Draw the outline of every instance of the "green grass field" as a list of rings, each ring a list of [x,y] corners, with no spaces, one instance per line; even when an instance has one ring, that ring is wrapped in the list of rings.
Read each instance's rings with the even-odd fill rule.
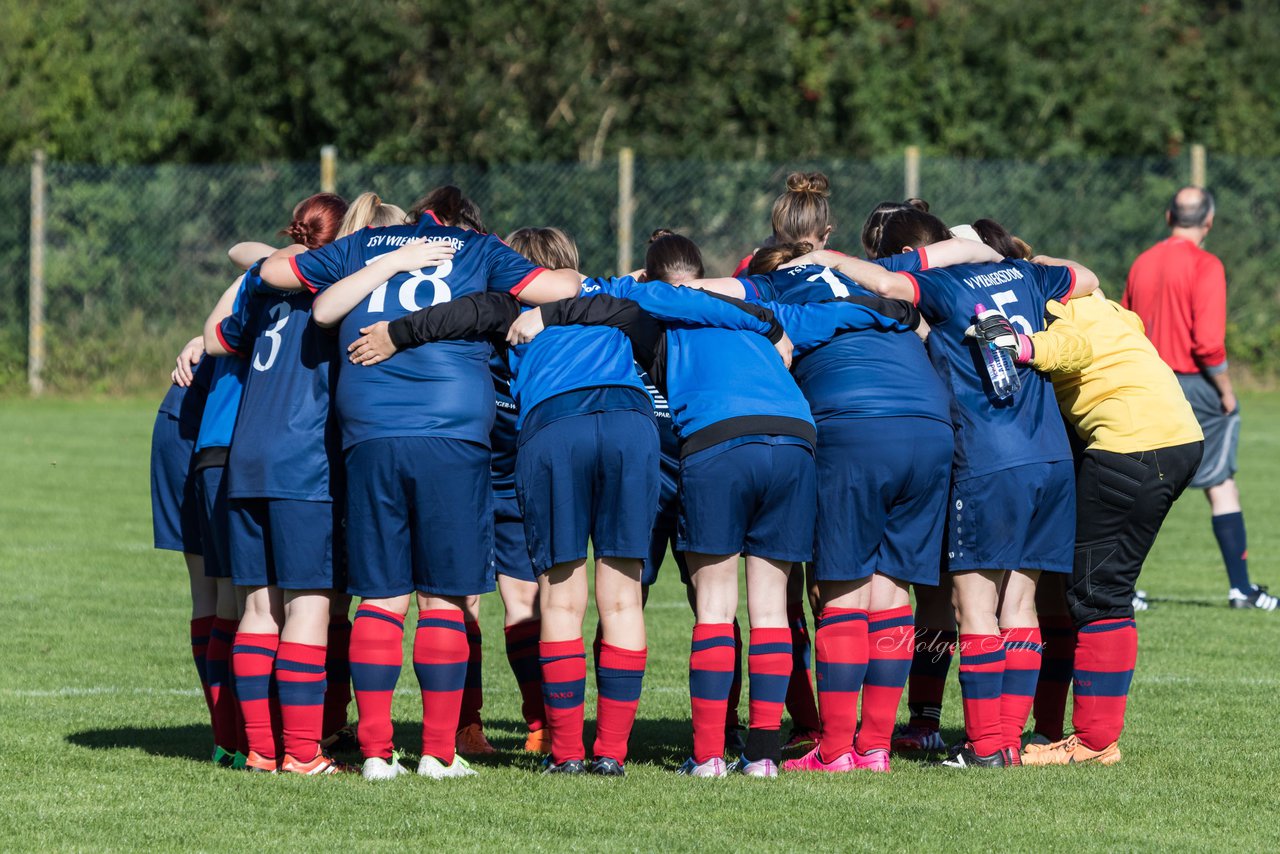
[[[688,749],[687,655],[691,620],[676,573],[667,571],[649,603],[650,663],[626,780],[544,778],[522,752],[517,693],[502,651],[500,602],[490,596],[484,608],[487,731],[503,753],[472,779],[440,783],[414,777],[376,786],[355,777],[308,779],[252,776],[210,766],[207,718],[189,657],[185,574],[180,556],[151,549],[147,461],[154,400],[0,401],[0,847],[7,849],[143,849],[351,848],[705,850],[761,849],[1076,850],[1081,848],[1280,850],[1280,703],[1279,614],[1237,613],[1226,609],[1226,587],[1201,495],[1189,493],[1174,510],[1142,579],[1156,607],[1138,616],[1141,649],[1120,766],[957,773],[895,758],[892,775],[784,776],[777,780],[684,780],[672,771]],[[1279,585],[1280,433],[1280,397],[1246,398],[1242,485],[1248,513],[1255,579]],[[406,667],[395,702],[399,744],[415,745],[419,700],[411,669]],[[961,723],[957,687],[952,683],[943,718],[953,739]]]

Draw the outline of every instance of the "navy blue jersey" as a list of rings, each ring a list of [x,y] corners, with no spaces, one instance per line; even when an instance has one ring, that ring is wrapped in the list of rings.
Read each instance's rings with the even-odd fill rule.
[[[644,387],[639,378],[630,341],[620,329],[602,326],[574,326],[549,326],[530,342],[511,348],[508,359],[513,377],[511,388],[518,409],[517,429],[523,429],[527,418],[539,404],[565,393],[590,388],[617,387],[630,388],[643,397]],[[545,423],[546,412],[539,416],[540,423]]]
[[[795,360],[792,373],[809,402],[815,421],[837,418],[924,417],[950,423],[948,392],[931,369],[924,346],[913,332],[842,335]],[[750,294],[759,294],[769,301],[786,304],[819,303],[850,295],[872,295],[866,289],[835,269],[813,265],[786,268],[742,279]],[[919,252],[892,256],[891,259],[911,259]]]
[[[487,446],[494,416],[494,392],[488,364],[492,349],[485,339],[475,338],[435,342],[400,353],[395,359],[342,372],[335,395],[345,448],[371,438],[416,436],[463,439]],[[341,353],[361,335],[359,330],[381,320],[394,320],[426,306],[441,304],[456,297],[491,290],[518,294],[543,268],[535,266],[494,236],[441,225],[426,211],[418,224],[366,229],[290,259],[297,277],[312,291],[321,291],[416,237],[451,243],[457,250],[453,259],[439,266],[398,274],[376,289],[342,320],[339,336]]]
[[[257,275],[257,266],[245,277],[249,296],[238,311],[219,324],[219,336],[226,346],[246,358],[249,366],[235,430],[235,439],[227,464],[228,497],[331,501],[336,493],[331,463],[341,451],[330,396],[337,365],[337,345],[335,335],[316,326],[310,317],[314,295],[308,292],[283,292],[267,287]]]
[[[684,443],[696,432],[727,419],[750,417],[779,417],[813,424],[806,402],[767,336],[773,328],[769,323],[731,304],[693,289],[674,287],[664,282],[640,282],[628,277],[585,282],[582,293],[600,292],[636,302],[645,312],[664,322],[666,329],[665,385],[675,433]]]
[[[158,411],[180,421],[180,434],[194,438],[198,435],[216,359],[203,357],[194,370],[191,385],[186,387],[173,384],[169,389]]]
[[[964,338],[965,329],[974,322],[976,303],[1002,312],[1026,335],[1043,329],[1044,304],[1049,300],[1068,298],[1074,285],[1074,274],[1069,267],[1045,266],[1019,260],[1007,260],[1000,263],[955,266],[907,275],[917,284],[921,312],[933,328],[928,349],[935,368],[952,393],[952,417],[957,431],[953,470],[956,481],[1031,463],[1060,461],[1071,458],[1063,422],[1048,377],[1028,367],[1020,367],[1021,391],[1004,400],[997,400],[991,390],[982,356],[974,344]]]
[[[515,499],[515,468],[517,444],[517,426],[518,409],[511,391],[511,376],[504,360],[496,354],[491,361],[491,372],[497,404],[494,423],[490,434],[492,487],[495,497]]]
[[[195,451],[199,452],[208,448],[227,448],[231,445],[244,382],[248,367],[247,360],[235,356],[209,360],[213,362],[209,382],[209,389],[203,411]],[[239,312],[247,298],[245,279],[243,277],[232,306],[232,315]]]
[[[646,371],[642,371],[640,377],[653,402],[654,417],[658,427],[660,444],[660,458],[662,481],[662,495],[675,494],[675,480],[678,474],[680,454],[680,442],[675,432],[671,410],[667,398],[657,387]]]

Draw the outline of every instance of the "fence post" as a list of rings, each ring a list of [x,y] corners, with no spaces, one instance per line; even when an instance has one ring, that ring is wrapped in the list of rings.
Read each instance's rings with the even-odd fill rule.
[[[905,146],[904,155],[904,198],[918,198],[920,194],[920,147],[915,145]]]
[[[618,204],[617,255],[617,275],[624,275],[632,270],[634,194],[634,150],[629,147],[623,147],[619,152]]]
[[[336,193],[337,150],[335,145],[323,145],[320,151],[320,182],[321,192],[330,193]]]
[[[45,215],[45,154],[43,150],[35,150],[33,157],[31,172],[29,300],[28,351],[28,380],[31,393],[37,397],[44,392],[43,370],[45,359],[45,289],[44,285]]]
[[[1192,144],[1190,152],[1190,184],[1198,187],[1206,187],[1206,147],[1202,144]]]

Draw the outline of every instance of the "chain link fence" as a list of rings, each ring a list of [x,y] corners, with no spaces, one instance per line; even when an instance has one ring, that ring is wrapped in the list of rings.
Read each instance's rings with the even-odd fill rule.
[[[99,167],[52,164],[45,166],[44,246],[45,384],[51,391],[124,393],[162,389],[174,354],[195,333],[217,296],[237,274],[224,257],[227,246],[244,239],[276,242],[295,202],[320,189],[321,164],[278,163],[254,165]],[[909,168],[903,158],[793,162],[635,161],[633,174],[624,159],[596,164],[524,164],[487,167],[338,164],[335,190],[349,198],[369,189],[406,208],[426,189],[455,182],[479,203],[489,228],[501,235],[523,225],[559,225],[578,240],[584,273],[601,275],[617,273],[621,262],[640,267],[648,234],[657,227],[671,228],[700,242],[710,274],[725,274],[769,233],[769,207],[792,169],[823,170],[833,180],[834,247],[857,253],[863,218],[878,201],[902,198]],[[1014,162],[923,158],[918,165],[918,193],[950,224],[993,216],[1044,252],[1078,259],[1099,273],[1108,292],[1118,297],[1131,259],[1165,234],[1162,212],[1172,192],[1192,178],[1187,158]],[[1280,160],[1209,157],[1207,181],[1218,197],[1217,223],[1208,246],[1225,261],[1230,286],[1232,359],[1270,374],[1280,363],[1280,295],[1272,272],[1280,268],[1280,251],[1273,238],[1280,223]],[[0,176],[0,375],[0,392],[20,392],[27,386],[32,169],[3,166]],[[631,215],[626,211],[624,187],[633,188]],[[619,246],[619,229],[631,242]]]

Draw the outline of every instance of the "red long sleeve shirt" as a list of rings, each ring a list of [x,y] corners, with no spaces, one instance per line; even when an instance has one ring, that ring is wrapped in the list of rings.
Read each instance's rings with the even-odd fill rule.
[[[1177,373],[1215,372],[1226,362],[1225,334],[1226,320],[1226,285],[1224,267],[1217,257],[1183,238],[1171,236],[1142,253],[1132,265],[1121,305],[1136,313],[1144,323],[1147,335],[1164,361]]]

